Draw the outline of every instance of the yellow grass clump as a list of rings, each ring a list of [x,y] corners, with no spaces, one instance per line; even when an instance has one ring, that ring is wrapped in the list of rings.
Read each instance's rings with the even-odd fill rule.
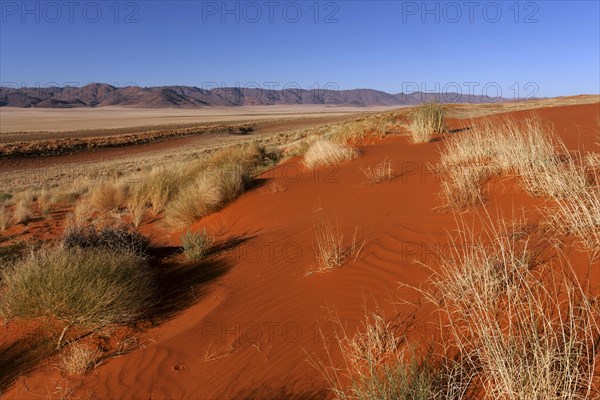
[[[447,178],[442,184],[442,190],[449,206],[453,208],[467,208],[481,204],[482,185],[493,175],[512,174],[518,177],[525,190],[536,196],[547,195],[553,197],[563,197],[568,193],[585,190],[588,185],[585,175],[581,174],[560,140],[538,119],[528,119],[521,123],[511,120],[489,121],[482,124],[449,140],[440,158],[439,169]]]
[[[410,115],[410,122],[409,127],[410,135],[414,143],[422,143],[429,142],[434,134],[441,133],[445,130],[445,110],[443,106],[435,102],[433,103],[425,103],[414,109]]]
[[[31,202],[24,198],[17,202],[14,208],[13,212],[13,216],[12,220],[14,224],[18,224],[27,223],[33,218],[33,214],[31,210]]]
[[[304,162],[307,167],[312,168],[340,163],[358,157],[358,151],[350,146],[336,143],[326,139],[320,139],[315,141],[306,152],[304,156]]]
[[[59,363],[60,369],[71,375],[82,375],[84,374],[93,367],[100,355],[99,351],[91,348],[92,347],[88,345],[76,342],[69,344],[66,350],[61,355]]]

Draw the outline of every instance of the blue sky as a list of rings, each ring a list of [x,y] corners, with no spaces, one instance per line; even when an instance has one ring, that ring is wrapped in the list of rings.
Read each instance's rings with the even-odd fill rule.
[[[237,2],[207,1],[72,1],[26,2],[1,0],[0,53],[0,82],[4,85],[83,85],[90,82],[104,82],[117,85],[136,84],[142,86],[178,84],[210,88],[214,86],[333,88],[372,88],[394,93],[413,90],[459,92],[495,96],[499,91],[504,97],[551,96],[600,92],[600,9],[598,1],[474,1],[470,7],[465,1],[447,2],[275,1]]]

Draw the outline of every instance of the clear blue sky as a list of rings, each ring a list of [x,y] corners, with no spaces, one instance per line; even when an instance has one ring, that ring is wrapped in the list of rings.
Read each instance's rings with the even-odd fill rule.
[[[372,88],[394,93],[415,90],[415,85],[426,90],[470,91],[480,95],[485,85],[490,96],[498,87],[506,98],[513,96],[518,86],[521,98],[536,90],[538,97],[600,92],[600,10],[598,1],[542,1],[526,2],[502,1],[476,1],[472,7],[463,2],[428,2],[423,10],[422,2],[300,1],[213,2],[189,1],[75,1],[66,6],[65,0],[53,2],[1,1],[0,54],[0,82],[5,85],[81,85],[91,82],[152,86],[176,84],[211,87],[213,83],[228,86],[283,86],[355,88]]]

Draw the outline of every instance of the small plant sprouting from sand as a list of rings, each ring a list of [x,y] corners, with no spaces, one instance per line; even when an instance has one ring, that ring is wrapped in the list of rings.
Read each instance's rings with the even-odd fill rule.
[[[338,221],[333,222],[321,216],[314,220],[313,224],[315,235],[315,243],[314,247],[315,251],[317,266],[312,272],[324,272],[331,271],[341,266],[350,260],[356,262],[362,254],[366,241],[366,238],[359,242],[358,235],[358,228],[356,228],[350,246],[345,243],[343,234],[340,229]]]
[[[376,184],[388,181],[391,181],[395,177],[393,165],[391,160],[386,158],[374,167],[369,166],[360,169],[366,177],[369,184]]]
[[[268,184],[271,193],[278,193],[285,192],[287,189],[288,188],[284,185],[274,180],[270,180]]]
[[[184,233],[181,238],[182,247],[185,258],[192,261],[196,260],[200,260],[206,256],[210,251],[214,243],[214,238],[206,232],[206,228],[201,232],[196,233],[189,231]]]
[[[316,247],[316,251],[318,266],[317,271],[320,272],[330,271],[342,265],[346,260],[348,251],[343,244],[343,235],[340,231],[337,221],[333,223],[321,217],[315,221],[314,226]]]
[[[410,116],[410,124],[409,128],[411,137],[414,143],[421,143],[430,142],[433,135],[444,132],[445,128],[445,108],[440,104],[433,102],[431,103],[424,103],[413,110]]]
[[[357,150],[347,145],[335,143],[326,139],[319,139],[311,145],[304,155],[304,162],[310,169],[320,166],[325,166],[339,163],[356,158],[359,154]]]

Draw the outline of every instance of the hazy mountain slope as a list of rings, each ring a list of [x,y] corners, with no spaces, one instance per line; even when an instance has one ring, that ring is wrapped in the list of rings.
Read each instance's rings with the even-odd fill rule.
[[[424,101],[438,100],[445,103],[478,103],[494,101],[508,101],[508,99],[492,99],[482,96],[470,96],[465,94],[449,93],[443,94],[418,92],[407,94],[401,93],[393,94],[371,89],[355,89],[351,90],[293,89],[274,90],[257,88],[241,88],[237,87],[208,89],[188,86],[143,87],[133,86],[121,88],[101,83],[94,83],[81,87],[52,87],[42,88],[28,87],[20,88],[0,87],[0,106],[53,108],[68,107],[91,107],[114,106],[147,107],[151,108],[182,107],[187,108],[213,106],[281,105],[318,104],[364,106],[396,106],[418,104]]]

